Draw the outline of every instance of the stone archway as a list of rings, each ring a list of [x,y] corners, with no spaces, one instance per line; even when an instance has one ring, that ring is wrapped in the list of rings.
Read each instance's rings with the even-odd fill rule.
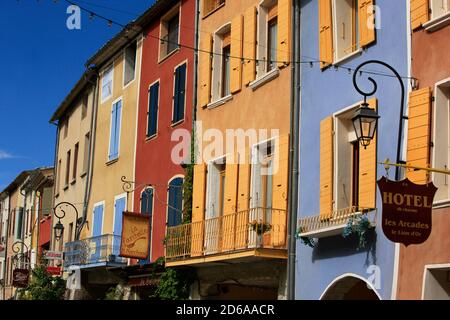
[[[358,276],[354,275],[346,275],[337,278],[332,282],[321,296],[321,300],[382,300],[377,293],[369,283],[364,279]]]

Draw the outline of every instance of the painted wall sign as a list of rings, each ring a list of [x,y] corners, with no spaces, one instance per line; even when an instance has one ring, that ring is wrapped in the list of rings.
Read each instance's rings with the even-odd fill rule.
[[[54,275],[60,275],[61,273],[61,267],[56,267],[48,266],[46,269],[49,274]]]
[[[140,214],[140,213],[123,212],[122,221],[122,233],[120,251],[120,256],[129,258],[140,259],[147,259],[149,254],[150,232],[150,226],[149,215]]]
[[[29,274],[29,270],[27,269],[14,269],[13,272],[13,286],[19,288],[24,288],[28,286]]]
[[[431,232],[432,226],[432,207],[434,196],[437,190],[433,183],[425,185],[419,185],[414,183],[407,179],[400,181],[392,181],[383,176],[378,182],[378,186],[381,192],[383,205],[382,214],[382,225],[383,231],[387,238],[393,242],[402,243],[406,245],[423,243],[427,240]]]

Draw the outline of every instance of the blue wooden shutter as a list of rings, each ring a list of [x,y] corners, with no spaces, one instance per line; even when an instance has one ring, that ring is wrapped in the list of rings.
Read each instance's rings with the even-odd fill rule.
[[[150,87],[149,94],[149,99],[148,120],[147,137],[151,137],[157,133],[157,118],[158,114],[159,92],[159,83],[156,83]]]
[[[183,119],[184,117],[185,92],[186,82],[186,64],[183,64],[176,69],[175,73],[174,96],[174,103],[173,118],[172,122],[175,123]]]
[[[95,244],[95,250],[92,254],[90,258],[90,263],[95,263],[99,261],[101,256],[102,256],[102,241],[101,237],[102,233],[103,213],[103,209],[104,209],[103,205],[99,205],[101,206],[94,207],[93,220],[93,237],[94,237],[93,241]]]
[[[118,255],[119,255],[120,251],[120,240],[122,229],[122,214],[125,210],[126,198],[124,197],[120,198],[115,201],[114,231],[113,248],[113,254]]]
[[[109,158],[110,161],[115,159],[118,157],[119,149],[120,137],[121,115],[122,101],[118,101],[117,103],[113,104],[112,108],[111,119],[110,145]]]
[[[169,188],[169,197],[168,220],[168,227],[176,226],[180,225],[182,221],[182,192],[183,178],[176,178],[170,183]]]

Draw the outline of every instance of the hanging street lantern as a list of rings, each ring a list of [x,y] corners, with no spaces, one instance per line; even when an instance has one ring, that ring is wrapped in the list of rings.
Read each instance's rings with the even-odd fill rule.
[[[356,136],[358,140],[365,149],[369,146],[375,135],[377,128],[378,120],[380,117],[374,109],[370,108],[366,101],[361,106],[355,113],[352,119],[353,125],[355,130]]]

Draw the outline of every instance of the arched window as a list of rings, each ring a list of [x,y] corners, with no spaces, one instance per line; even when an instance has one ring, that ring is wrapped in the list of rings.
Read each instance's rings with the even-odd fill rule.
[[[180,225],[182,222],[183,197],[182,186],[183,188],[183,178],[179,177],[174,179],[169,182],[168,197],[168,217],[167,221],[169,227]]]
[[[146,264],[151,262],[151,250],[152,242],[151,244],[152,234],[152,227],[153,205],[153,201],[154,191],[152,188],[148,188],[143,191],[142,190],[141,199],[141,213],[149,215],[150,231],[149,237],[150,241],[149,246],[149,254],[148,259],[143,260],[139,260],[140,265],[141,264]]]

